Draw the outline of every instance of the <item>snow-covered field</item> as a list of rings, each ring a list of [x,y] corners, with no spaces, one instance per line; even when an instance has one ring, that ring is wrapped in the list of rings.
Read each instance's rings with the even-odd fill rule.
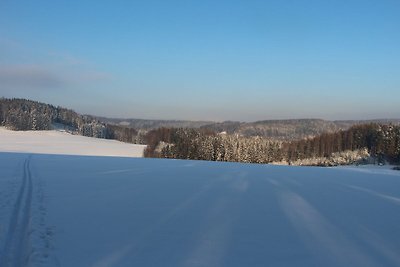
[[[142,156],[144,147],[119,142],[72,135],[61,131],[27,132],[14,132],[0,127],[0,266],[218,266],[400,266],[400,172],[377,166],[326,168],[257,165],[247,164],[128,158]]]
[[[156,159],[29,154],[25,153],[0,153],[0,266],[174,266],[297,266],[400,266],[400,172],[383,169],[329,168],[277,166]]]
[[[127,157],[142,157],[145,146],[143,145],[139,145],[129,144],[113,140],[109,140],[93,138],[70,134],[66,132],[54,130],[50,131],[11,131],[4,128],[5,127],[0,127],[0,152],[17,152],[30,153],[53,154],[76,155],[112,156]]]

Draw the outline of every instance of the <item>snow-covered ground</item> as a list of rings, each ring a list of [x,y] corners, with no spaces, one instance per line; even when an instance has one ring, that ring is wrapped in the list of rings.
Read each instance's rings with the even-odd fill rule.
[[[171,266],[175,267],[184,266],[307,266],[400,266],[400,172],[382,169],[332,168],[279,166],[155,159],[28,154],[24,153],[0,153],[0,266]]]
[[[53,131],[12,131],[8,130],[3,127],[0,127],[0,152],[17,152],[30,153],[53,154],[78,155],[108,156],[131,157],[142,157],[145,146],[143,145],[139,145],[129,144],[113,140],[109,140],[86,137],[77,135],[73,135],[63,131],[51,130]]]

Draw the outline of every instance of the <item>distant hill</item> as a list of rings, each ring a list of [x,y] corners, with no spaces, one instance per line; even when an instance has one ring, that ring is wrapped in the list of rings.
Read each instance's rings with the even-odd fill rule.
[[[118,125],[137,129],[148,130],[156,129],[161,127],[172,128],[199,128],[206,125],[214,124],[216,122],[208,121],[199,121],[177,120],[157,120],[135,119],[125,119],[115,118],[97,117],[98,120],[108,124]]]
[[[252,122],[226,121],[222,122],[202,121],[172,120],[156,120],[134,119],[125,119],[97,117],[98,120],[107,124],[122,126],[147,131],[163,127],[168,128],[198,128],[206,130],[210,130],[218,133],[225,132],[228,134],[235,134],[246,137],[257,136],[266,137],[278,140],[293,140],[316,136],[325,133],[332,133],[341,130],[346,130],[355,125],[368,123],[391,124],[400,125],[400,119],[355,120],[330,121],[319,119],[299,119],[277,120],[268,120]]]
[[[400,125],[400,119],[389,119],[367,120],[330,121],[319,119],[291,119],[289,120],[269,120],[245,123],[243,122],[234,122],[230,121],[219,123],[215,123],[203,126],[200,128],[220,132],[226,132],[229,134],[235,134],[247,137],[256,136],[268,137],[273,139],[284,140],[293,140],[316,136],[325,133],[330,133],[342,130],[346,130],[355,125],[369,123],[391,124]]]
[[[325,133],[330,133],[342,130],[346,130],[355,125],[369,123],[391,124],[400,125],[400,119],[356,120],[331,121],[318,119],[263,120],[265,121],[248,122],[228,121],[222,122],[202,121],[126,119],[99,117],[78,114],[72,110],[61,107],[57,107],[47,104],[24,99],[14,99],[0,98],[0,124],[14,130],[48,130],[54,128],[54,124],[59,124],[69,130],[82,135],[111,139],[115,139],[126,142],[140,143],[144,142],[143,135],[148,131],[162,127],[169,128],[198,128],[213,131],[219,133],[224,132],[246,137],[257,136],[278,140],[293,140],[316,136]]]

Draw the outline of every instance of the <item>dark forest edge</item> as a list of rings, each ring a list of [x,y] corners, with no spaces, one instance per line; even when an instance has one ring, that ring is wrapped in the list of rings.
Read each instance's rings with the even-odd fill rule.
[[[193,128],[184,128],[164,127],[153,129],[137,129],[119,124],[113,124],[111,119],[106,123],[93,116],[79,114],[72,110],[25,99],[12,99],[0,98],[0,125],[13,130],[51,130],[56,126],[74,134],[98,138],[113,139],[130,143],[146,144],[145,157],[167,158],[254,163],[273,163],[295,165],[305,165],[328,166],[364,163],[383,163],[400,164],[400,126],[389,121],[385,123],[372,123],[362,124],[349,121],[341,122],[342,128],[327,128],[327,132],[319,133],[326,123],[322,120],[297,120],[256,122],[257,129],[261,129],[260,123],[264,125],[261,136],[253,136],[253,134],[243,134],[234,130],[220,131],[226,129],[219,127],[235,125],[239,128],[239,124],[227,122],[223,125],[215,123],[218,127],[207,125],[197,125]],[[292,134],[287,138],[280,138],[281,133],[301,133],[297,136],[308,136],[293,140]],[[278,135],[278,139],[262,135],[271,131],[267,129],[273,129]],[[248,128],[251,123],[244,126],[240,129]]]
[[[356,125],[347,130],[343,130],[333,133],[328,133],[310,138],[292,141],[278,141],[260,137],[242,137],[237,135],[219,134],[208,130],[188,129],[178,129],[162,128],[150,131],[146,136],[147,146],[144,156],[149,157],[219,161],[243,162],[254,163],[276,163],[294,165],[332,166],[349,164],[370,163],[384,164],[386,162],[394,164],[400,164],[400,126],[390,125],[372,124]]]

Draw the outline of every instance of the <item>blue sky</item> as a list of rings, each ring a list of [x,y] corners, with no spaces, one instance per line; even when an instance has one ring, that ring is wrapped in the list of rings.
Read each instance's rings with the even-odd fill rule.
[[[400,2],[396,0],[349,0],[325,1],[317,0],[245,1],[152,1],[21,1],[1,0],[0,5],[0,96],[29,98],[71,108],[83,113],[113,117],[147,118],[154,119],[230,120],[252,121],[266,119],[305,118],[346,119],[400,118]]]

